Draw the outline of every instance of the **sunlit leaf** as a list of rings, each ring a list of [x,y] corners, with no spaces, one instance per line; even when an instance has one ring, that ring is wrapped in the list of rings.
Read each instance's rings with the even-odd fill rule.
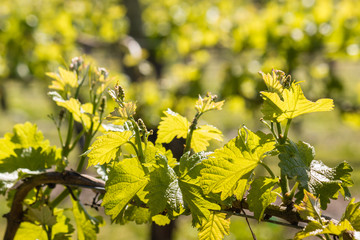
[[[191,143],[191,148],[196,152],[198,152],[205,151],[209,145],[209,141],[213,139],[219,141],[223,141],[222,135],[221,131],[216,128],[216,127],[209,125],[203,125],[194,130]]]
[[[154,221],[157,225],[162,226],[164,226],[170,223],[170,219],[166,216],[162,215],[156,215],[152,217],[152,221]]]
[[[292,119],[298,116],[303,114],[316,112],[329,111],[333,110],[334,105],[332,99],[321,99],[314,102],[310,101],[306,99],[299,84],[293,83],[289,89],[283,89],[282,95],[283,99],[281,99],[278,93],[270,92],[260,92],[264,100],[262,111],[264,115],[264,119],[269,120],[280,122],[284,121],[286,119]]]
[[[49,168],[60,160],[60,149],[58,149],[54,146],[50,146],[49,141],[45,140],[41,132],[37,130],[37,126],[29,123],[24,124],[18,124],[14,126],[13,133],[9,133],[5,134],[4,138],[0,139],[0,172],[13,172],[20,168],[34,171],[39,170],[43,170]]]
[[[133,198],[138,192],[142,191],[148,182],[148,178],[146,178],[143,170],[137,158],[130,158],[122,160],[121,162],[115,164],[114,168],[110,171],[108,180],[105,185],[106,193],[103,200],[102,205],[105,209],[105,213],[112,216],[112,219],[116,218],[120,213]]]
[[[166,111],[164,111],[165,117],[162,117],[158,129],[158,136],[156,141],[159,143],[168,143],[172,141],[175,137],[180,138],[186,138],[188,133],[188,129],[190,125],[190,124],[186,118],[181,116],[180,114],[174,112],[169,109]]]
[[[122,103],[123,107],[116,107],[114,111],[110,113],[108,117],[107,116],[107,120],[127,119],[135,115],[136,111],[136,107],[137,107],[135,103],[131,102],[125,103],[126,102]]]
[[[220,213],[212,212],[208,220],[204,221],[203,225],[199,228],[199,231],[198,236],[199,240],[219,240],[223,239],[225,235],[229,235],[230,233],[230,218],[227,218],[226,213]]]
[[[54,73],[47,73],[47,77],[48,76],[53,79],[53,80],[50,86],[48,87],[51,89],[63,91],[67,89],[68,88],[75,88],[78,86],[77,77],[75,73],[71,71],[66,70],[60,67],[59,66],[58,72],[59,70],[59,75]]]
[[[205,167],[201,172],[202,175],[201,184],[206,194],[211,192],[216,193],[221,193],[221,199],[223,200],[235,194],[238,199],[242,198],[247,186],[248,180],[252,172],[269,151],[273,150],[275,142],[271,134],[267,135],[261,132],[254,133],[242,127],[239,136],[227,143],[223,148],[215,150],[215,152],[207,159],[203,161]]]
[[[132,135],[132,131],[125,131],[121,132],[120,131],[116,132],[109,132],[97,138],[90,148],[91,151],[88,155],[89,158],[88,163],[88,167],[93,165],[100,164],[108,163],[116,158],[118,152],[121,146],[128,141]]]
[[[224,103],[224,101],[216,102],[215,101],[216,96],[211,95],[209,92],[205,98],[202,98],[199,94],[199,97],[195,105],[195,109],[199,112],[204,113],[208,111],[215,110],[221,110]]]

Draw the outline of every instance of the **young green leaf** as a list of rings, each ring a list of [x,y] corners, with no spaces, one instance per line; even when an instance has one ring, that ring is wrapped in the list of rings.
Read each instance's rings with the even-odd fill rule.
[[[274,178],[260,177],[259,177],[252,182],[250,188],[249,193],[247,196],[247,198],[249,206],[249,210],[253,212],[254,213],[254,217],[259,221],[261,221],[263,217],[263,214],[267,206],[272,203],[276,201],[277,196],[277,192],[279,192],[279,188],[273,190],[274,186],[279,182],[279,178],[272,179]]]
[[[49,141],[45,140],[41,132],[37,130],[37,126],[27,122],[24,124],[18,124],[14,126],[13,133],[9,133],[5,134],[4,138],[0,139],[0,172],[13,172],[20,168],[27,169],[34,171],[39,170],[43,170],[49,168],[60,160],[61,154],[60,155],[61,149],[58,149],[54,146],[50,146]]]
[[[169,143],[175,138],[186,138],[188,134],[189,128],[191,124],[187,119],[179,114],[172,111],[169,109],[163,113],[167,116],[162,118],[162,120],[159,125],[158,137],[156,143]],[[196,152],[204,151],[209,145],[209,141],[213,139],[220,141],[223,140],[221,131],[213,126],[209,125],[203,125],[194,130],[191,143],[191,148]]]
[[[88,167],[93,165],[100,164],[109,163],[110,161],[115,159],[119,150],[122,145],[129,141],[132,135],[132,131],[118,131],[116,132],[110,132],[97,138],[95,142],[91,145],[90,150],[91,150],[88,154],[89,159],[88,162]]]
[[[218,141],[223,141],[222,134],[222,132],[215,127],[210,125],[202,125],[195,129],[192,136],[191,147],[195,152],[198,152],[205,151],[209,145],[209,141],[213,139],[217,140]]]
[[[264,100],[262,111],[264,115],[264,119],[278,122],[282,122],[286,119],[292,119],[298,116],[308,113],[327,111],[333,110],[334,105],[332,99],[321,99],[314,102],[307,100],[304,95],[299,84],[293,83],[289,89],[284,89],[282,93],[283,100],[277,93],[273,92],[261,92],[262,97]]]
[[[247,186],[248,180],[252,172],[269,151],[273,150],[275,144],[273,136],[270,134],[267,135],[261,132],[254,133],[249,130],[242,128],[239,133],[239,136],[227,143],[223,148],[215,150],[215,152],[207,159],[203,161],[205,167],[201,172],[202,177],[201,184],[205,194],[214,193],[221,193],[221,201],[235,194],[238,199],[242,198]]]
[[[300,184],[299,188],[300,192],[295,196],[298,198],[302,198],[302,190],[305,189],[315,195],[320,197],[321,207],[325,210],[330,200],[328,199],[337,199],[338,192],[342,191],[345,195],[348,191],[347,187],[352,186],[351,174],[352,170],[348,163],[344,162],[333,168],[327,166],[318,160],[313,160],[315,153],[313,147],[306,143],[300,142],[296,144],[290,141],[285,145],[278,146],[278,150],[280,151],[279,157],[280,161],[279,165],[286,175],[290,177],[296,177]]]
[[[162,226],[164,226],[170,223],[170,219],[167,216],[163,215],[156,215],[152,217],[152,221],[154,221],[157,225]]]
[[[265,83],[267,87],[269,92],[277,93],[280,97],[282,95],[283,87],[280,81],[280,78],[279,80],[275,70],[274,70],[270,73],[272,74],[266,74],[262,72],[260,72]]]
[[[58,90],[62,91],[66,90],[70,88],[75,88],[78,86],[77,77],[75,73],[71,71],[66,70],[60,67],[58,68],[59,72],[59,75],[55,73],[46,73],[46,75],[53,79],[53,80],[50,86],[49,85],[49,89]]]
[[[52,225],[51,232],[51,239],[58,240],[64,240],[71,239],[71,235],[74,231],[73,226],[69,223],[70,219],[66,217],[63,213],[63,209],[54,209],[54,216],[56,216],[56,224]],[[41,225],[36,225],[32,223],[28,222],[22,222],[16,234],[14,239],[16,240],[31,239],[48,240],[47,234]]]
[[[141,224],[148,223],[150,220],[150,212],[148,208],[146,208],[135,206],[131,204],[128,204],[114,220],[115,223],[119,223],[123,225],[130,221],[134,221],[137,224]]]
[[[158,167],[150,173],[150,179],[149,184],[143,189],[149,193],[146,197],[148,200],[148,205],[152,216],[156,215],[162,212],[167,208],[170,208],[167,210],[173,210],[179,212],[184,206],[183,198],[181,190],[178,182],[178,178],[174,170],[168,165],[167,158],[162,155],[157,155],[157,163]]]
[[[146,176],[137,158],[129,158],[123,160],[115,165],[113,169],[109,172],[109,178],[105,185],[106,191],[102,204],[105,208],[106,215],[111,215],[113,219],[117,217],[120,213],[126,206],[135,196],[137,194],[142,191],[147,184],[149,180]]]
[[[125,119],[125,120],[131,117],[133,117],[134,114],[135,116],[136,110],[136,104],[132,102],[124,102],[120,108],[116,107],[113,112],[111,112],[107,118],[107,120],[112,120]]]
[[[186,138],[190,124],[187,119],[179,114],[174,112],[169,109],[166,111],[164,111],[165,117],[162,117],[158,129],[158,136],[156,142],[159,143],[170,143],[175,137],[180,138]]]
[[[208,220],[204,221],[203,225],[199,228],[199,231],[198,236],[199,240],[219,240],[223,239],[225,235],[229,235],[230,231],[230,218],[227,218],[226,213],[222,213],[212,212]]]
[[[92,240],[97,239],[97,233],[99,233],[99,226],[102,222],[100,216],[99,218],[91,217],[86,211],[81,203],[81,202],[70,199],[72,200],[73,208],[73,213],[77,227],[77,239],[82,240]]]
[[[349,203],[341,220],[348,220],[352,225],[355,230],[360,231],[360,202],[354,203],[355,201],[354,197]]]
[[[195,108],[198,112],[203,113],[213,110],[221,110],[224,103],[224,101],[216,102],[215,101],[216,97],[215,95],[211,95],[209,92],[205,98],[202,98],[199,94],[199,97],[196,103]]]
[[[300,214],[301,218],[303,218],[305,220],[314,220],[321,221],[321,211],[319,201],[319,199],[317,198],[312,194],[304,190],[304,198],[301,203],[300,205],[295,205],[295,207],[298,211]]]
[[[36,223],[43,225],[52,226],[56,224],[56,216],[54,216],[52,212],[49,207],[50,206],[44,205],[42,205],[37,208],[29,207],[26,216],[31,222]]]

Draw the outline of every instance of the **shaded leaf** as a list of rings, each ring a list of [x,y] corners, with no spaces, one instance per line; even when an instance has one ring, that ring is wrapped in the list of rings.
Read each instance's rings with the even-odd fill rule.
[[[301,203],[300,205],[295,205],[295,207],[300,214],[301,218],[303,218],[305,220],[320,220],[321,218],[321,211],[319,201],[314,195],[304,190],[304,198]]]
[[[112,216],[112,219],[116,218],[120,213],[133,198],[145,187],[148,182],[148,178],[146,178],[143,170],[139,162],[136,158],[129,158],[123,160],[115,165],[113,169],[109,172],[109,178],[105,185],[106,193],[103,200],[102,205],[105,209],[105,213]]]
[[[167,206],[172,210],[179,212],[180,208],[184,208],[183,196],[178,182],[178,178],[174,170],[168,165],[166,157],[158,154],[157,159],[157,163],[158,167],[150,173],[150,181],[144,190],[148,192],[148,194],[146,197],[148,200],[148,205],[152,216],[160,213],[164,211]]]
[[[345,212],[343,215],[341,220],[348,220],[352,225],[355,230],[360,231],[360,202],[355,203],[355,199],[353,198],[349,203],[346,208]]]
[[[259,177],[252,182],[250,188],[249,193],[247,196],[248,203],[249,205],[249,210],[253,212],[254,213],[254,217],[259,221],[261,221],[263,217],[263,214],[267,206],[276,201],[277,196],[277,192],[279,192],[279,188],[274,190],[273,191],[274,186],[278,183],[279,179],[277,178],[274,179],[265,177]]]
[[[71,239],[71,233],[75,231],[70,223],[70,219],[65,216],[62,209],[55,209],[54,214],[56,217],[56,224],[52,225],[51,233],[52,239],[57,240],[62,240]],[[29,222],[22,222],[16,234],[14,239],[17,240],[29,239],[48,240],[47,233],[43,229],[41,225],[37,225]]]
[[[278,148],[280,152],[279,159],[281,160],[279,164],[280,168],[290,177],[296,177],[300,184],[299,188],[300,192],[296,195],[297,199],[302,198],[302,189],[305,189],[315,195],[320,197],[321,207],[325,210],[330,200],[328,199],[337,199],[339,190],[345,193],[348,193],[347,187],[352,186],[352,182],[350,173],[352,169],[348,163],[344,162],[333,168],[327,166],[318,160],[313,160],[315,155],[313,147],[306,143],[300,142],[296,144],[290,141],[288,144],[280,146]]]
[[[102,220],[99,216],[98,218],[92,217],[87,213],[82,204],[78,201],[71,199],[72,200],[73,208],[73,213],[77,227],[77,239],[82,240],[90,240],[97,239],[97,233],[99,233],[99,226],[102,222]]]
[[[209,156],[209,159],[204,160],[203,163],[205,167],[201,172],[202,175],[201,184],[205,194],[214,193],[221,193],[221,201],[235,194],[238,199],[242,198],[248,182],[248,180],[252,172],[263,158],[266,156],[267,152],[271,151],[274,147],[275,142],[271,134],[267,135],[261,132],[254,133],[242,127],[237,137],[226,144],[223,148],[215,150],[215,152]]]
[[[26,217],[33,222],[42,225],[52,226],[56,224],[56,216],[54,216],[49,206],[45,205],[42,205],[37,208],[30,207],[27,212]]]
[[[96,138],[95,142],[91,145],[90,150],[91,150],[88,154],[89,159],[88,160],[88,167],[93,165],[100,164],[109,163],[110,161],[115,159],[120,148],[124,144],[128,141],[132,135],[131,131],[119,131],[115,132],[109,132],[101,136]]]
[[[219,240],[223,239],[225,235],[229,235],[230,231],[230,218],[227,218],[226,214],[224,213],[220,213],[212,212],[208,220],[205,222],[203,224],[199,229],[199,231],[198,236],[199,240]]]

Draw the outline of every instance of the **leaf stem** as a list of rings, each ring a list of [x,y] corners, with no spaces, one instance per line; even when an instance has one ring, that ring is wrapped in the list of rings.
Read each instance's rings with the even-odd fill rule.
[[[285,131],[284,134],[284,138],[283,136],[285,142],[287,139],[288,133],[291,123],[292,119],[288,119]]]
[[[282,191],[283,199],[284,204],[287,205],[289,199],[288,198],[289,186],[288,180],[286,175],[283,171],[282,169],[281,171],[280,186]]]
[[[271,126],[262,118],[259,120],[266,125],[270,130],[275,139],[278,144],[279,142],[278,138],[274,130],[273,123],[274,122],[271,122]]]
[[[275,175],[268,165],[263,162],[260,162],[260,166],[261,165],[266,169],[273,179],[275,179]]]
[[[193,133],[196,128],[198,120],[202,114],[202,112],[197,112],[188,130],[187,138],[186,139],[186,143],[184,151],[184,153],[188,151],[190,151],[191,147],[191,142]]]
[[[135,132],[135,142],[137,146],[137,148],[138,158],[141,164],[145,164],[145,158],[142,146],[142,143],[139,128],[138,124],[137,124],[133,118],[128,119],[130,120],[133,126],[133,128]],[[146,174],[148,173],[148,169],[142,165],[143,169]]]

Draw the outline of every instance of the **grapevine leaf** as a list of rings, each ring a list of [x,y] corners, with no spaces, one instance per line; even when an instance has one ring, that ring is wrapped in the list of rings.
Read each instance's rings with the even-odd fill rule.
[[[304,198],[301,203],[300,205],[295,205],[295,207],[298,211],[302,219],[303,218],[305,220],[320,220],[321,216],[321,211],[319,201],[314,195],[304,190]]]
[[[354,197],[349,203],[341,220],[348,220],[352,225],[355,230],[360,231],[360,202],[354,203],[355,201]]]
[[[42,205],[37,208],[33,208],[33,207],[28,208],[28,213],[27,211],[26,217],[31,221],[35,223],[38,223],[42,225],[52,226],[56,224],[56,216],[54,216],[50,208],[46,205]]]
[[[71,239],[71,234],[74,230],[73,226],[69,223],[70,219],[65,216],[62,209],[55,209],[54,214],[56,217],[56,224],[52,225],[51,235],[52,235],[51,239],[58,240],[62,240]],[[15,236],[14,240],[31,239],[48,240],[47,234],[41,225],[37,225],[29,222],[24,221],[21,224]]]
[[[253,171],[260,162],[274,147],[275,142],[271,134],[267,135],[261,132],[254,133],[242,127],[237,137],[229,142],[222,148],[217,150],[207,159],[203,161],[205,167],[201,172],[202,175],[201,184],[205,194],[209,194],[210,192],[217,193],[221,192],[221,201],[235,194],[238,199],[242,198],[247,186],[248,180]]]
[[[312,236],[318,236],[324,234],[329,234],[333,235],[340,236],[340,239],[352,239],[356,240],[360,238],[355,236],[354,237],[348,238],[342,238],[342,236],[349,233],[350,232],[354,233],[354,229],[350,223],[349,221],[345,220],[336,225],[331,220],[327,225],[323,226],[320,222],[314,221],[309,222],[307,226],[301,231],[296,234],[294,240],[299,240]]]
[[[205,151],[209,145],[209,141],[213,139],[220,141],[223,141],[222,135],[221,131],[216,128],[216,127],[209,125],[203,125],[194,130],[191,143],[191,148],[196,152],[198,152]]]
[[[128,141],[132,135],[131,131],[119,131],[115,132],[110,132],[97,138],[90,148],[91,151],[88,154],[89,159],[88,162],[88,167],[93,165],[100,164],[108,163],[116,158],[118,152],[121,146]]]
[[[107,118],[107,120],[114,120],[123,119],[127,119],[135,115],[136,111],[136,104],[132,102],[130,102],[124,103],[126,102],[122,103],[123,107],[119,107],[121,108],[116,107],[113,112],[111,112]]]
[[[191,155],[191,151],[184,153],[180,159],[179,169],[180,175],[180,176],[184,176],[185,175],[196,167],[198,168],[202,167],[200,164],[203,160],[208,158],[209,153],[203,152],[196,153]]]
[[[187,173],[181,175],[178,180],[185,204],[189,207],[193,217],[193,225],[197,227],[201,226],[204,220],[208,220],[210,214],[210,210],[220,210],[220,206],[212,202],[206,198],[200,186],[200,171],[204,166],[200,164],[202,159],[206,156],[202,153],[197,153],[195,157],[189,157],[189,159],[182,158],[180,164],[180,169],[183,169],[183,173]],[[195,159],[200,158],[197,160]]]
[[[277,178],[274,179],[265,177],[259,177],[252,182],[250,188],[249,193],[247,197],[248,202],[250,211],[254,212],[254,217],[259,221],[261,221],[263,217],[263,214],[267,206],[272,203],[276,201],[278,189],[272,190],[274,186],[278,183],[279,179]]]
[[[230,218],[227,218],[226,214],[224,213],[220,213],[212,212],[208,220],[205,222],[203,224],[199,229],[199,231],[198,236],[199,240],[218,240],[223,239],[225,235],[229,235],[230,225]]]
[[[277,93],[280,97],[281,96],[283,89],[283,87],[278,78],[275,71],[272,71],[272,75],[263,73],[264,72],[260,72],[265,83],[267,87],[269,92]]]
[[[152,221],[154,221],[157,225],[162,226],[164,226],[170,223],[170,219],[166,216],[162,215],[156,215],[152,217]]]
[[[307,224],[307,225],[303,230],[299,232],[295,235],[294,240],[299,240],[303,239],[307,237],[319,235],[321,234],[323,227],[323,225],[316,221],[312,221]]]
[[[80,240],[92,240],[97,238],[97,233],[99,233],[99,224],[103,223],[102,222],[102,219],[98,217],[99,218],[92,217],[88,214],[81,203],[72,199],[73,209],[73,213],[77,227],[77,238]]]
[[[50,86],[48,87],[51,89],[63,91],[69,88],[76,88],[78,85],[76,74],[74,72],[66,70],[60,67],[59,68],[59,75],[54,73],[46,73],[46,75],[53,79],[53,80]]]
[[[314,102],[307,100],[304,95],[299,84],[293,83],[289,89],[284,89],[282,93],[283,100],[277,93],[273,92],[261,92],[264,102],[262,109],[264,115],[264,119],[269,120],[280,122],[284,121],[286,119],[292,119],[298,116],[303,114],[316,112],[329,111],[333,110],[334,103],[332,99],[321,99]]]
[[[136,206],[129,204],[116,218],[114,221],[117,223],[124,224],[125,224],[129,221],[133,221],[137,224],[141,224],[149,222],[150,218],[150,214],[149,209]]]
[[[168,165],[166,157],[162,155],[157,155],[157,163],[158,167],[150,173],[150,181],[144,190],[148,192],[148,195],[145,197],[150,200],[148,200],[148,205],[152,216],[161,213],[168,206],[173,210],[179,212],[180,208],[183,208],[184,205],[182,193],[180,189],[177,176],[174,170]]]
[[[4,138],[0,139],[0,172],[13,172],[20,168],[24,169],[28,169],[33,171],[38,170],[43,170],[49,168],[60,160],[61,155],[60,153],[61,149],[58,149],[54,146],[50,146],[49,141],[45,140],[41,132],[37,130],[37,126],[30,123],[23,124],[18,124],[14,126],[13,133],[9,133],[5,134]]]
[[[202,98],[199,94],[199,97],[196,103],[195,108],[198,112],[204,113],[208,111],[215,110],[221,110],[224,103],[224,101],[216,102],[213,100],[217,97],[216,96],[212,96],[209,92],[205,98]]]
[[[300,142],[296,144],[290,141],[287,145],[278,146],[280,152],[279,159],[281,160],[279,164],[280,168],[290,177],[296,177],[300,184],[299,188],[301,191],[296,195],[297,199],[302,198],[302,189],[304,189],[315,195],[320,197],[320,201],[322,209],[326,209],[327,205],[330,201],[329,199],[337,199],[339,190],[347,194],[347,187],[352,186],[353,183],[350,177],[350,173],[352,169],[348,163],[344,162],[333,168],[327,166],[318,160],[313,160],[315,153],[313,147],[306,143]]]
[[[105,185],[106,191],[102,204],[105,208],[106,215],[111,215],[113,219],[117,217],[120,213],[133,198],[136,194],[143,190],[143,189],[149,181],[145,176],[144,172],[139,162],[136,158],[129,158],[115,164],[114,168],[110,171],[108,180]]]
[[[170,143],[175,137],[180,138],[186,138],[190,124],[187,119],[179,114],[174,112],[169,109],[166,111],[164,111],[165,117],[162,117],[158,128],[158,132],[157,143]]]

